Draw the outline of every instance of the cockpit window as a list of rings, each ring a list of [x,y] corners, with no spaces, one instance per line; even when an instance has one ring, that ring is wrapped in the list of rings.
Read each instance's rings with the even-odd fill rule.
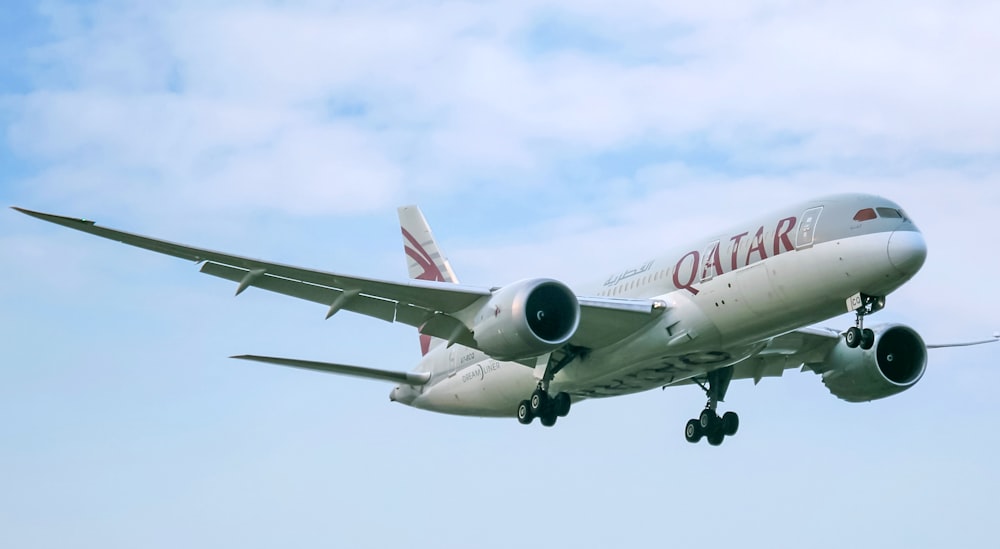
[[[901,218],[903,217],[898,210],[892,208],[884,207],[878,207],[877,210],[878,215],[883,218]]]
[[[853,219],[860,222],[876,219],[877,215],[873,208],[867,208],[861,210],[856,213]]]

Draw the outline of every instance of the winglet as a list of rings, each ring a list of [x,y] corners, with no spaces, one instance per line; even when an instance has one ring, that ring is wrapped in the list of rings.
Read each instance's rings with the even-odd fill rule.
[[[21,213],[40,219],[62,225],[71,227],[78,224],[95,225],[95,221],[79,218],[75,218],[44,213],[13,206],[11,208]]]

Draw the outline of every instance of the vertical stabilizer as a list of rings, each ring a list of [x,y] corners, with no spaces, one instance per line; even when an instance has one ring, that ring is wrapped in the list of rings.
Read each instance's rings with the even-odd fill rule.
[[[433,236],[429,226],[419,207],[415,206],[405,206],[397,208],[403,237],[404,249],[410,278],[422,280],[459,283],[447,259],[441,252]],[[443,341],[422,334],[420,338],[422,354],[426,355],[432,346],[438,344]]]
[[[459,283],[448,261],[441,252],[432,234],[429,225],[418,206],[405,206],[399,208],[398,212],[402,231],[410,278],[425,280]]]

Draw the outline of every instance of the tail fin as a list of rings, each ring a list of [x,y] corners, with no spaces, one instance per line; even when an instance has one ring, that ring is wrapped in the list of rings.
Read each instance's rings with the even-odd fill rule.
[[[458,283],[458,280],[447,259],[441,252],[435,240],[428,224],[419,207],[415,206],[405,206],[397,208],[403,237],[404,249],[407,259],[408,269],[410,278],[422,280]],[[421,334],[420,339],[422,354],[426,355],[432,346],[444,341]]]

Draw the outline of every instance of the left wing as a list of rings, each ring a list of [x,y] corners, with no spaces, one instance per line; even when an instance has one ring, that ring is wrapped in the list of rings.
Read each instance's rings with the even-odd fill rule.
[[[842,339],[841,333],[836,330],[820,328],[803,328],[776,337],[769,341],[766,347],[757,354],[734,366],[734,379],[753,379],[756,384],[764,377],[780,377],[786,369],[802,367],[803,371],[807,370],[822,373],[818,366],[825,361],[830,352]],[[966,342],[952,343],[926,344],[927,349],[971,346],[998,342],[1000,338],[999,332],[990,339]]]
[[[760,352],[748,359],[734,366],[734,379],[753,379],[755,384],[765,377],[780,377],[786,369],[804,367],[809,364],[821,363],[841,339],[840,333],[833,329],[803,328],[772,338]]]
[[[237,296],[251,286],[322,304],[328,307],[327,318],[342,309],[392,322],[398,322],[416,327],[423,333],[474,348],[478,347],[471,331],[457,316],[462,312],[483,304],[489,299],[494,289],[475,286],[413,279],[405,282],[396,282],[303,268],[198,248],[103,227],[90,220],[43,213],[15,207],[17,211],[42,220],[126,244],[202,264],[201,272],[238,283]],[[580,297],[581,319],[577,334],[570,343],[583,347],[594,348],[618,341],[654,319],[664,308],[663,302],[643,299],[616,299]]]

